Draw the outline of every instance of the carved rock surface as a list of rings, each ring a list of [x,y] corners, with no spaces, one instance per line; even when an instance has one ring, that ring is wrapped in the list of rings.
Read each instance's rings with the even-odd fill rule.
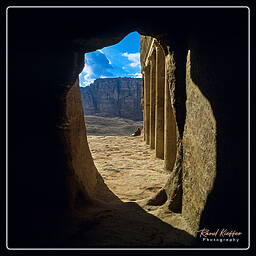
[[[213,232],[219,228],[242,232],[239,242],[231,243],[202,242],[197,238],[195,247],[236,247],[242,249],[248,247],[248,78],[248,8],[122,8],[98,8],[8,8],[8,228],[8,248],[96,248],[181,247],[181,240],[189,240],[196,230],[205,228]],[[177,142],[177,158],[179,165],[170,175],[164,189],[168,199],[164,205],[148,205],[157,208],[153,214],[147,212],[135,202],[123,203],[110,191],[95,167],[87,142],[83,113],[77,80],[79,74],[83,69],[85,53],[97,50],[117,43],[131,31],[138,31],[141,35],[155,37],[164,48],[167,60],[166,73],[166,80],[172,92],[171,96],[179,138]],[[173,184],[182,185],[182,213],[171,212],[169,201],[173,194]],[[179,223],[183,223],[189,228],[181,228]],[[173,57],[174,65],[168,62]]]
[[[99,78],[94,81],[94,83],[89,86],[80,89],[82,98],[85,115],[95,115],[109,117],[120,117],[129,119],[134,120],[142,120],[143,118],[141,102],[142,86],[142,79],[138,78]]]

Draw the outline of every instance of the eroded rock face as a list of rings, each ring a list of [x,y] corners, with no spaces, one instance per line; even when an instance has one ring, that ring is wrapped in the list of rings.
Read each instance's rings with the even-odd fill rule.
[[[94,80],[94,83],[89,86],[80,89],[82,98],[84,111],[86,115],[96,115],[108,117],[120,117],[135,120],[142,120],[143,116],[142,111],[142,107],[140,103],[141,99],[142,85],[142,80],[139,78],[102,78]]]
[[[82,216],[88,216],[88,220],[84,221],[83,232],[87,236],[81,238],[81,242],[78,247],[90,247],[90,238],[94,243],[102,241],[101,245],[105,247],[104,238],[114,238],[107,246],[117,246],[124,234],[129,234],[126,246],[138,243],[133,234],[144,234],[141,224],[145,219],[145,212],[135,206],[137,214],[131,211],[127,222],[128,205],[123,212],[116,210],[115,218],[109,219],[108,212],[102,212],[102,216],[94,213],[106,208],[113,197],[110,193],[103,197],[102,192],[107,190],[92,161],[85,136],[86,136],[78,86],[75,81],[82,70],[84,52],[93,51],[118,42],[131,31],[137,31],[143,35],[155,37],[165,46],[167,56],[173,57],[176,65],[169,69],[172,94],[179,137],[177,145],[183,182],[182,211],[178,216],[188,217],[193,234],[200,220],[200,227],[215,230],[219,228],[236,229],[243,232],[243,243],[238,243],[241,248],[247,246],[248,195],[247,164],[248,160],[247,151],[248,130],[247,123],[247,84],[248,80],[247,65],[247,9],[232,8],[186,9],[159,8],[133,9],[131,20],[130,9],[114,9],[111,16],[105,9],[67,8],[46,9],[42,8],[9,9],[8,24],[8,144],[8,244],[9,248],[58,247],[60,239],[66,243],[70,238],[65,232],[74,215],[79,216],[75,210],[77,206],[85,208]],[[167,204],[160,207],[156,215],[169,223],[168,218],[173,215]],[[172,179],[169,179],[164,190],[169,199],[177,176],[175,171]],[[150,214],[150,219],[144,226],[151,230],[150,237],[160,234],[164,228],[155,229],[151,226],[154,220]],[[95,236],[89,234],[94,218],[102,224]],[[107,227],[108,222],[112,225],[118,224],[124,229],[115,236],[112,228]],[[163,246],[162,239],[153,243],[142,236],[148,246]],[[165,233],[163,238],[173,239],[173,235]],[[102,199],[105,203],[99,204],[97,199]],[[131,227],[131,222],[141,220]],[[188,49],[192,52],[188,59]],[[216,132],[213,118],[216,120]],[[104,31],[101,27],[104,20]],[[216,154],[216,169],[214,162]]]

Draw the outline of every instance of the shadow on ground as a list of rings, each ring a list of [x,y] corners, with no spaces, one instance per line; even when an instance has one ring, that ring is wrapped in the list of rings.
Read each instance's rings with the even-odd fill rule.
[[[91,208],[90,211],[92,218],[88,217],[88,208],[87,213],[83,218],[82,215],[77,225],[77,231],[69,241],[64,243],[62,247],[77,247],[81,248],[85,247],[90,248],[100,248],[104,247],[108,248],[135,247],[133,248],[148,247],[188,247],[193,246],[194,241],[194,237],[182,230],[177,229],[163,222],[156,217],[146,212],[135,203],[130,202],[128,203],[121,203],[109,205],[103,205]]]
[[[76,218],[75,230],[72,237],[59,246],[63,248],[146,248],[191,247],[195,245],[195,238],[186,232],[175,228],[156,217],[148,213],[135,202],[123,202],[105,186],[101,186],[102,189],[97,196],[98,200],[93,202],[91,205],[85,208],[81,208],[77,220]],[[100,178],[99,183],[103,182]]]

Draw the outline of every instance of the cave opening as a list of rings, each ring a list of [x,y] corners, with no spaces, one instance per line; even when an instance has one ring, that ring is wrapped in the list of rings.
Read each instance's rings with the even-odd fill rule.
[[[9,74],[9,142],[11,150],[8,162],[8,247],[13,248],[35,247],[86,248],[163,247],[167,248],[190,247],[197,235],[198,229],[207,227],[214,229],[220,227],[242,231],[243,235],[237,244],[201,243],[201,247],[246,247],[248,243],[247,215],[248,211],[247,192],[248,183],[245,169],[247,162],[247,115],[247,86],[247,40],[248,12],[245,8],[193,8],[189,9],[175,8],[144,8],[111,9],[113,16],[103,8],[48,9],[47,20],[45,14],[46,8],[11,8],[8,19],[9,24],[8,41]],[[143,77],[145,90],[143,96],[144,114],[156,109],[144,119],[144,134],[140,137],[145,139],[147,146],[159,156],[169,174],[167,184],[149,200],[141,202],[122,202],[107,186],[96,168],[88,145],[78,77],[84,66],[83,54],[119,42],[128,32],[138,30],[143,39],[143,49],[141,53]],[[164,54],[165,70],[164,94],[170,110],[158,113],[153,98],[158,98],[157,87],[152,85],[161,77],[154,67],[161,46]],[[164,124],[164,137],[149,125],[164,117],[170,122]],[[168,142],[160,146],[154,141],[154,136]],[[31,19],[37,25],[37,29],[31,26]],[[92,24],[85,29],[84,24]],[[237,212],[237,204],[241,210]]]
[[[157,63],[151,63],[151,71],[144,75],[149,76],[152,71],[152,79],[151,84],[144,84],[149,82],[143,80],[141,71],[140,40],[140,34],[136,31],[128,34],[117,44],[84,54],[84,67],[79,76],[79,83],[86,128],[87,139],[94,163],[109,188],[124,202],[135,201],[150,198],[162,189],[167,182],[170,169],[168,156],[169,144],[164,142],[164,111],[168,112],[170,107],[167,103],[171,97],[165,98],[165,93],[168,94],[169,90],[165,88],[165,57],[161,46],[153,37],[156,56],[152,57],[152,46],[148,51],[145,61],[150,62],[154,58]],[[144,102],[149,101],[144,108]],[[166,198],[162,197],[162,204]],[[175,156],[175,151],[171,152]],[[145,124],[146,128],[142,129]]]

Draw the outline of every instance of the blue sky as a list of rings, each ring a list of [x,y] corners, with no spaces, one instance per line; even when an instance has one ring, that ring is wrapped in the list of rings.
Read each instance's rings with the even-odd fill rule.
[[[95,79],[100,78],[126,77],[141,77],[140,54],[140,34],[136,32],[132,32],[117,44],[107,47],[100,49],[96,51],[85,54],[85,65],[83,71],[79,74],[80,86],[86,86],[92,83]]]

